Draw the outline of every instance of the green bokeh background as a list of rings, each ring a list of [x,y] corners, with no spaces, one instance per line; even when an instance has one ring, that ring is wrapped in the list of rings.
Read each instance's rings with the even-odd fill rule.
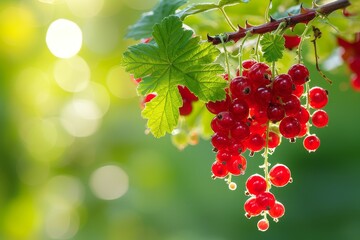
[[[69,8],[65,0],[21,1],[1,0],[0,5],[0,230],[0,239],[9,240],[67,239],[86,240],[212,240],[245,239],[360,239],[360,200],[359,177],[360,93],[354,92],[349,85],[350,71],[343,65],[327,74],[335,83],[331,86],[327,85],[311,65],[312,82],[329,89],[330,101],[326,108],[330,118],[329,127],[313,130],[321,139],[321,148],[315,153],[310,154],[303,149],[301,141],[291,144],[284,140],[282,145],[269,160],[273,163],[285,163],[291,169],[294,182],[286,187],[273,190],[276,196],[286,206],[286,214],[278,223],[270,222],[270,229],[264,233],[257,231],[256,224],[258,218],[247,220],[244,216],[243,204],[247,198],[243,193],[244,182],[249,175],[261,171],[257,168],[262,162],[260,155],[248,159],[248,169],[245,175],[234,179],[238,185],[238,191],[230,192],[222,180],[211,180],[209,168],[214,158],[209,141],[201,140],[197,146],[191,146],[180,152],[172,145],[169,136],[160,139],[144,134],[146,122],[140,116],[139,100],[129,76],[119,65],[122,53],[135,41],[123,40],[127,27],[137,20],[142,12],[147,11],[156,4],[157,0],[104,0],[102,10],[94,16],[76,16]],[[63,90],[55,81],[53,71],[58,58],[52,55],[46,46],[45,37],[49,24],[60,17],[76,22],[83,31],[83,45],[79,54],[90,67],[92,85],[96,86],[91,94],[74,93]],[[63,110],[68,103],[84,96],[97,104],[104,114],[96,120],[98,124],[95,132],[87,137],[75,137],[68,133],[62,124]],[[95,170],[108,165],[116,166],[124,171],[128,179],[128,189],[124,195],[114,200],[105,200],[98,197],[89,185]],[[217,13],[204,14],[205,21],[198,17],[189,18],[187,23],[196,29],[198,24],[208,26],[209,33],[215,29],[230,30],[214,20]],[[244,12],[258,14],[264,14],[263,3],[254,0]],[[122,182],[103,187],[127,189],[126,176]],[[323,36],[323,48],[332,36]],[[284,1],[291,6],[294,1]]]

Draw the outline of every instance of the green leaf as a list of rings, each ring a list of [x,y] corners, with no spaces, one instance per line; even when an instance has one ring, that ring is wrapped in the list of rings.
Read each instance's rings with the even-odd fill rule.
[[[179,85],[187,86],[199,99],[206,102],[224,99],[226,82],[219,74],[223,73],[224,69],[218,64],[213,63],[216,58],[219,54],[219,50],[209,42],[199,43],[199,37],[192,37],[193,31],[183,29],[181,20],[177,17],[171,16],[166,18],[159,24],[155,24],[153,35],[155,42],[154,44],[139,44],[131,47],[124,53],[123,64],[128,72],[133,73],[135,78],[143,77],[138,88],[138,92],[143,95],[151,93],[156,93],[156,97],[146,104],[145,108],[141,115],[148,120],[148,127],[155,137],[160,137],[173,130],[177,124],[179,116],[179,109],[182,105],[182,100],[177,87]]]
[[[285,40],[282,35],[278,35],[269,33],[263,35],[260,41],[264,57],[267,62],[275,62],[280,59],[282,58],[285,47],[284,46]]]
[[[177,13],[176,12],[176,16],[181,17],[179,18],[184,19],[188,16],[200,13],[214,10],[227,6],[236,5],[240,3],[247,3],[251,0],[220,0],[218,4],[208,3],[201,3],[193,4],[188,7]]]
[[[128,34],[124,37],[128,38],[132,38],[137,40],[139,39],[151,37],[152,29],[155,24],[160,23],[162,19],[175,13],[176,10],[187,2],[187,0],[161,0],[157,6],[155,6],[153,10],[148,12],[144,13],[137,23],[129,27]]]
[[[251,0],[220,0],[218,4],[218,6],[222,7],[226,6],[235,5],[242,3],[247,3]]]

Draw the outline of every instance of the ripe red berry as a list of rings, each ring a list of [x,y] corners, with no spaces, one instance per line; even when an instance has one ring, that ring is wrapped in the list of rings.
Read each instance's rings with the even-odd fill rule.
[[[211,122],[211,126],[212,130],[216,133],[220,133],[227,136],[229,132],[229,129],[223,127],[218,123],[219,119],[215,116],[212,120]]]
[[[258,195],[261,193],[265,192],[267,187],[267,183],[264,177],[258,174],[254,174],[249,177],[246,182],[246,188],[248,192],[249,193],[253,195]]]
[[[327,91],[319,87],[314,87],[310,89],[309,94],[309,102],[310,106],[316,109],[319,109],[325,107],[328,102],[328,95]]]
[[[233,97],[238,98],[242,98],[240,99],[246,98],[250,95],[252,91],[252,87],[250,81],[247,77],[243,76],[239,76],[232,79],[232,81],[230,83],[230,90]]]
[[[246,142],[246,146],[250,151],[255,152],[259,151],[264,148],[265,144],[265,140],[260,134],[256,133],[251,133]]]
[[[217,114],[224,111],[228,111],[230,104],[231,101],[229,95],[226,95],[226,98],[224,100],[220,101],[214,101],[216,102],[211,101],[207,103],[206,102],[206,106],[210,113]]]
[[[248,72],[248,76],[250,80],[251,78],[251,82],[255,83],[255,85],[259,86],[263,86],[269,84],[270,82],[271,76],[271,72],[270,68],[267,64],[260,62],[259,62],[251,66],[251,67]]]
[[[229,145],[230,143],[230,139],[225,135],[221,133],[218,132],[214,134],[211,139],[212,145],[218,150],[226,149]]]
[[[276,96],[285,97],[291,95],[293,90],[293,82],[290,75],[286,74],[281,74],[277,76],[276,76],[273,83],[273,91]]]
[[[229,129],[233,126],[235,122],[233,118],[232,113],[231,113],[227,111],[223,111],[225,112],[221,112],[216,116],[218,119],[218,124],[222,127],[228,129]]]
[[[286,117],[280,122],[279,129],[281,134],[286,138],[294,138],[299,134],[301,129],[299,121],[294,117]]]
[[[351,84],[352,88],[356,91],[360,91],[360,76],[357,74],[353,74],[351,78]]]
[[[185,99],[186,99],[192,102],[193,101],[198,101],[198,97],[196,96],[185,86],[178,85],[178,88],[179,92],[184,100]]]
[[[149,93],[151,94],[147,94],[143,99],[140,105],[141,108],[143,109],[145,107],[146,103],[150,102],[150,101],[156,97],[156,94],[154,93]]]
[[[298,85],[302,85],[309,80],[309,72],[305,65],[299,64],[295,64],[289,69],[288,74],[291,76],[294,83],[294,84]]]
[[[271,170],[269,171],[270,181],[274,186],[278,187],[282,187],[286,185],[290,182],[291,177],[291,173],[289,168],[286,166],[282,164],[275,164],[277,165],[273,166]]]
[[[297,118],[300,124],[305,124],[309,121],[310,117],[310,115],[308,111],[305,107],[301,106],[298,112],[294,117]]]
[[[257,105],[261,108],[264,107],[264,108],[268,106],[271,101],[272,97],[272,90],[268,87],[260,87],[256,89],[254,93],[254,100],[255,100]]]
[[[256,198],[254,197],[250,198],[244,203],[244,209],[246,213],[245,215],[249,218],[255,216],[259,215],[262,211],[262,210],[257,203]]]
[[[244,60],[242,63],[242,67],[246,69],[250,69],[253,65],[257,63],[257,61],[253,59],[247,59],[249,60]]]
[[[312,124],[316,127],[320,128],[324,127],[328,124],[328,120],[329,120],[328,116],[326,112],[322,110],[318,110],[314,112],[312,116]]]
[[[266,219],[263,219],[259,220],[257,224],[258,230],[263,231],[263,232],[267,230],[269,227],[269,221]]]
[[[228,175],[228,171],[226,167],[226,164],[221,163],[217,161],[216,160],[213,164],[211,169],[214,176],[218,178],[223,178],[227,176]]]
[[[244,157],[241,155],[234,155],[230,158],[232,159],[227,163],[227,168],[230,173],[235,176],[244,174],[246,169],[246,165],[247,163],[245,157]]]
[[[294,95],[292,95],[282,98],[283,104],[284,109],[287,116],[292,116],[298,113],[300,109],[301,105],[301,103],[298,97]]]
[[[299,98],[301,97],[304,92],[304,85],[295,85],[295,90],[294,88],[292,94],[298,97]]]
[[[306,137],[305,137],[303,141],[304,148],[310,152],[314,152],[315,151],[319,148],[320,144],[320,139],[315,135],[310,135]]]
[[[276,148],[280,143],[280,136],[274,132],[269,132],[268,147],[271,148]]]
[[[234,99],[231,105],[230,106],[230,111],[233,115],[234,119],[239,120],[243,120],[248,118],[249,114],[249,107],[245,100],[238,99]]]
[[[267,116],[269,120],[275,123],[281,120],[285,117],[285,111],[282,105],[277,103],[271,103],[268,107],[267,112]]]
[[[284,35],[285,42],[284,47],[290,50],[291,50],[295,48],[300,44],[301,38],[299,36],[295,35]]]
[[[283,204],[277,201],[276,200],[274,207],[269,210],[269,214],[272,218],[277,219],[283,216],[285,212],[285,208]]]
[[[191,114],[193,108],[192,107],[192,102],[190,101],[186,98],[183,99],[183,104],[179,109],[180,115],[183,116],[187,116]]]
[[[248,125],[244,122],[242,121],[238,121],[240,122],[236,122],[234,126],[232,127],[230,131],[231,133],[231,137],[235,139],[237,142],[246,139],[250,134],[250,129]]]
[[[269,192],[263,192],[256,196],[256,199],[257,203],[262,210],[270,210],[275,204],[275,200],[276,200],[273,194]]]
[[[230,161],[232,156],[230,152],[226,150],[219,150],[216,155],[216,160],[219,162],[224,163],[225,161],[225,163]]]

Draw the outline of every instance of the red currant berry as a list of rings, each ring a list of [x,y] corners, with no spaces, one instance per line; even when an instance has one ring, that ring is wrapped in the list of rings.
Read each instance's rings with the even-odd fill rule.
[[[198,97],[196,96],[185,86],[178,85],[178,89],[183,99],[186,99],[192,102],[193,101],[198,101]]]
[[[187,116],[191,114],[193,108],[192,107],[192,102],[190,101],[186,98],[183,99],[183,104],[179,109],[180,115],[183,116]]]
[[[211,129],[216,133],[220,133],[227,136],[229,132],[229,129],[223,127],[218,123],[219,119],[216,116],[212,119],[211,124]]]
[[[224,163],[225,161],[225,163],[230,161],[232,156],[230,152],[225,150],[219,150],[216,155],[216,160],[219,162]]]
[[[239,77],[235,77],[230,83],[230,90],[232,94],[233,97],[238,98],[246,98],[250,95],[252,91],[252,87],[250,81],[247,77],[243,76],[237,76]]]
[[[211,169],[214,176],[218,178],[223,178],[227,176],[228,175],[228,171],[226,167],[226,164],[221,163],[217,161],[216,161],[212,164],[212,168]]]
[[[283,204],[277,201],[276,200],[274,207],[269,210],[269,214],[272,218],[276,219],[280,218],[284,215],[285,211],[285,208]]]
[[[282,105],[280,104],[275,103],[271,103],[268,108],[267,111],[267,116],[269,120],[275,123],[281,120],[285,117],[285,111]]]
[[[256,199],[257,203],[262,210],[270,210],[275,204],[275,200],[276,200],[273,194],[269,192],[263,192],[256,196]]]
[[[206,106],[210,113],[217,114],[224,111],[228,111],[230,104],[231,101],[229,95],[226,95],[226,98],[224,100],[220,101],[214,101],[216,102],[211,101],[207,103],[206,102]]]
[[[257,203],[256,198],[254,197],[250,198],[244,203],[244,209],[246,213],[245,215],[249,218],[252,217],[259,215],[262,211],[262,210]]]
[[[320,128],[325,127],[328,123],[329,119],[327,113],[325,111],[321,110],[318,110],[314,112],[312,116],[312,124],[316,127]]]
[[[230,111],[233,115],[233,117],[237,120],[243,120],[248,118],[249,114],[249,107],[245,100],[238,99],[234,99],[231,105],[230,106]]]
[[[298,112],[294,117],[297,118],[300,124],[305,124],[309,121],[310,117],[310,115],[308,111],[305,107],[301,106]]]
[[[235,122],[233,118],[232,113],[225,111],[226,112],[221,112],[216,116],[218,119],[218,124],[222,127],[227,129],[231,128],[234,124]]]
[[[262,219],[258,221],[257,226],[259,231],[263,231],[263,232],[268,230],[269,226],[269,221],[266,219]]]
[[[147,94],[143,99],[141,103],[141,105],[140,103],[142,109],[145,107],[146,103],[150,102],[150,101],[156,97],[156,94],[154,93],[149,93],[151,94]]]
[[[304,124],[300,124],[300,129],[301,127],[300,134],[299,132],[298,137],[304,137],[308,132],[308,127],[306,123]]]
[[[283,103],[283,105],[285,112],[287,116],[292,116],[298,113],[300,109],[301,105],[301,103],[298,97],[294,95],[289,95],[291,96],[285,97],[282,99]]]
[[[216,133],[212,136],[211,140],[212,144],[217,150],[221,150],[225,149],[229,146],[230,142],[230,139],[225,135],[220,133]]]
[[[273,166],[271,170],[269,171],[270,181],[274,186],[278,187],[282,187],[286,185],[290,182],[291,177],[291,173],[289,168],[286,166],[282,164],[275,164],[277,165]]]
[[[233,175],[238,176],[236,175],[241,175],[245,173],[247,161],[246,160],[242,155],[233,155],[231,158],[230,162],[227,163],[227,168],[229,172]]]
[[[280,136],[277,134],[273,132],[269,132],[268,147],[271,148],[276,148],[280,143]]]
[[[281,134],[286,138],[294,138],[300,133],[301,127],[299,121],[294,117],[286,117],[280,122],[279,129]]]
[[[243,140],[247,138],[250,134],[250,129],[248,125],[244,122],[240,121],[239,122],[235,122],[237,123],[232,127],[230,133],[231,131],[231,137],[235,139],[238,142]]]
[[[258,86],[262,86],[266,85],[270,83],[271,76],[271,72],[270,68],[267,64],[260,62],[259,62],[255,64],[249,69],[248,74],[249,79]]]
[[[327,91],[319,87],[314,87],[310,89],[309,94],[309,102],[310,106],[316,109],[319,109],[325,107],[328,102],[328,95]]]
[[[259,151],[264,148],[265,144],[265,140],[260,134],[256,133],[251,133],[246,142],[246,145],[249,150],[253,152],[255,152]]]
[[[266,87],[260,87],[256,89],[254,95],[254,99],[261,109],[261,107],[267,107],[271,101],[272,97],[272,92],[270,88]]]
[[[295,48],[300,44],[301,38],[299,36],[295,35],[284,35],[285,42],[284,47],[290,50],[291,50]]]
[[[290,75],[286,74],[281,74],[277,76],[276,76],[273,83],[273,91],[276,96],[285,97],[291,95],[293,90],[293,82]]]
[[[299,98],[303,95],[304,91],[304,85],[295,85],[295,89],[293,90],[292,94],[298,97]]]
[[[306,137],[305,137],[303,142],[304,148],[310,152],[314,152],[315,151],[319,148],[320,144],[320,139],[315,135],[310,135]]]
[[[242,67],[246,69],[250,69],[253,65],[257,63],[257,61],[253,59],[247,59],[249,60],[244,60],[242,63]]]
[[[249,193],[253,195],[258,195],[261,193],[265,192],[267,187],[267,183],[264,177],[258,174],[254,174],[247,179],[246,184],[246,188],[248,192]]]
[[[294,83],[294,84],[298,85],[302,85],[309,80],[309,72],[305,65],[299,64],[295,64],[289,69],[288,74],[291,76]]]

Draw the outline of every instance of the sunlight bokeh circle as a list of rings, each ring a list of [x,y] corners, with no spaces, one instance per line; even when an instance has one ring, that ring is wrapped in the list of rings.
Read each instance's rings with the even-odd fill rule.
[[[55,56],[61,58],[70,58],[76,55],[80,50],[82,46],[82,32],[79,26],[75,23],[69,20],[65,19],[58,19],[51,23],[48,29],[46,36],[46,43],[51,53]]]

